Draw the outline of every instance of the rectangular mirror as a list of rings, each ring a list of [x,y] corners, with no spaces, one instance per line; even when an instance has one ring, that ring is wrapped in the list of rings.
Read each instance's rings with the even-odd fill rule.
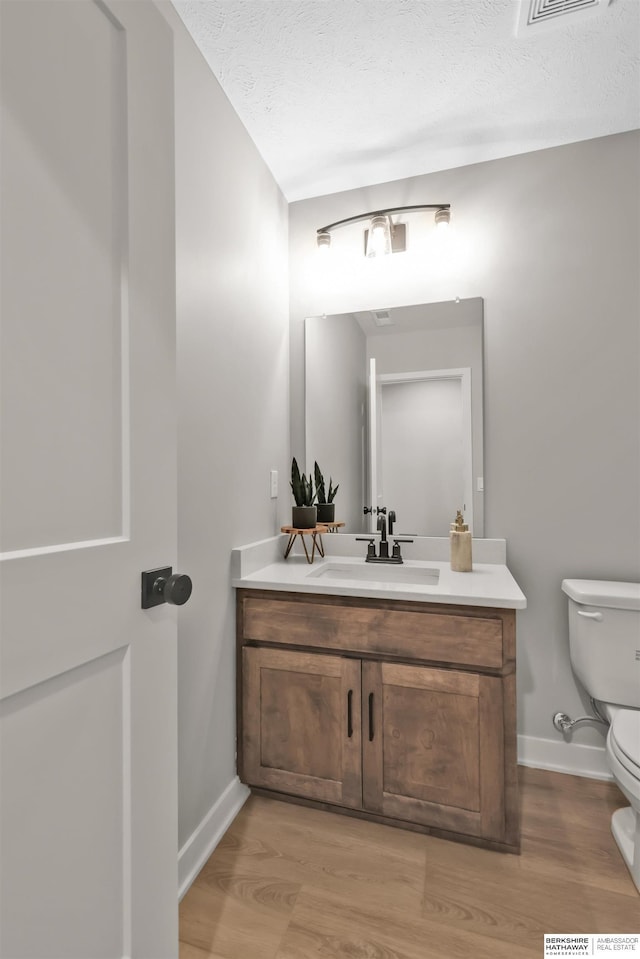
[[[396,511],[395,535],[447,536],[457,509],[463,509],[474,537],[484,536],[483,481],[483,298],[469,299],[306,318],[305,325],[305,440],[308,472],[317,459],[328,484],[329,476],[341,486],[336,497],[336,519],[345,523],[344,532],[363,533],[376,529],[376,507]],[[363,507],[373,507],[375,513],[364,516]]]

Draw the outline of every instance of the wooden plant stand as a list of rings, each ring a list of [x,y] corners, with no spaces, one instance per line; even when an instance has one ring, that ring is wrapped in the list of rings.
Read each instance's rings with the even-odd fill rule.
[[[315,557],[316,549],[320,556],[324,558],[324,546],[322,540],[322,534],[329,532],[336,532],[338,528],[345,526],[344,522],[329,522],[320,524],[313,528],[300,528],[289,526],[285,526],[281,527],[281,532],[290,535],[284,555],[286,560],[290,553],[295,540],[299,536],[303,546],[306,558],[308,563],[313,563]],[[312,545],[311,554],[310,556],[305,538],[306,534],[312,537]]]

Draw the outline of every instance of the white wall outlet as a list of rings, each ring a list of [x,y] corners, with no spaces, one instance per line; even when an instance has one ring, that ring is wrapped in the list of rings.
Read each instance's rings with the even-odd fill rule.
[[[277,498],[278,494],[278,470],[270,470],[270,498]]]

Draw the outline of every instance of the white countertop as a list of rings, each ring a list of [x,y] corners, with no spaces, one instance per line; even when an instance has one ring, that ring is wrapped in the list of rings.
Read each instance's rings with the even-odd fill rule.
[[[526,599],[506,565],[499,563],[474,563],[471,573],[452,572],[449,562],[407,559],[401,567],[391,567],[384,564],[366,564],[363,556],[329,555],[331,537],[325,536],[324,541],[326,554],[324,559],[316,557],[314,563],[309,564],[304,556],[291,554],[288,559],[278,558],[255,569],[255,560],[247,562],[247,556],[242,554],[247,547],[233,551],[232,564],[232,586],[238,588],[397,599],[411,601],[521,609],[526,608]],[[439,570],[438,585],[386,581],[385,570],[390,578],[397,574],[397,569],[405,569],[409,575],[423,570]],[[353,566],[357,576],[357,568],[367,566],[366,574],[370,577],[379,571],[379,577],[365,581],[346,578],[348,566]],[[330,565],[339,565],[341,578],[337,580],[321,574]],[[262,557],[274,559],[273,552],[261,549]],[[264,546],[265,541],[255,547]]]

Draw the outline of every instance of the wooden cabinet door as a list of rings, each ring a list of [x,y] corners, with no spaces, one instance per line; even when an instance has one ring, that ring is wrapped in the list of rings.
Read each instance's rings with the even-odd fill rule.
[[[389,817],[499,841],[505,836],[504,790],[503,700],[501,679],[454,670],[371,662],[362,665],[363,783],[363,808]]]
[[[361,665],[359,660],[336,656],[268,648],[243,647],[243,751],[242,778],[249,784],[321,801],[357,808],[362,806],[361,733],[360,724],[361,702]]]

